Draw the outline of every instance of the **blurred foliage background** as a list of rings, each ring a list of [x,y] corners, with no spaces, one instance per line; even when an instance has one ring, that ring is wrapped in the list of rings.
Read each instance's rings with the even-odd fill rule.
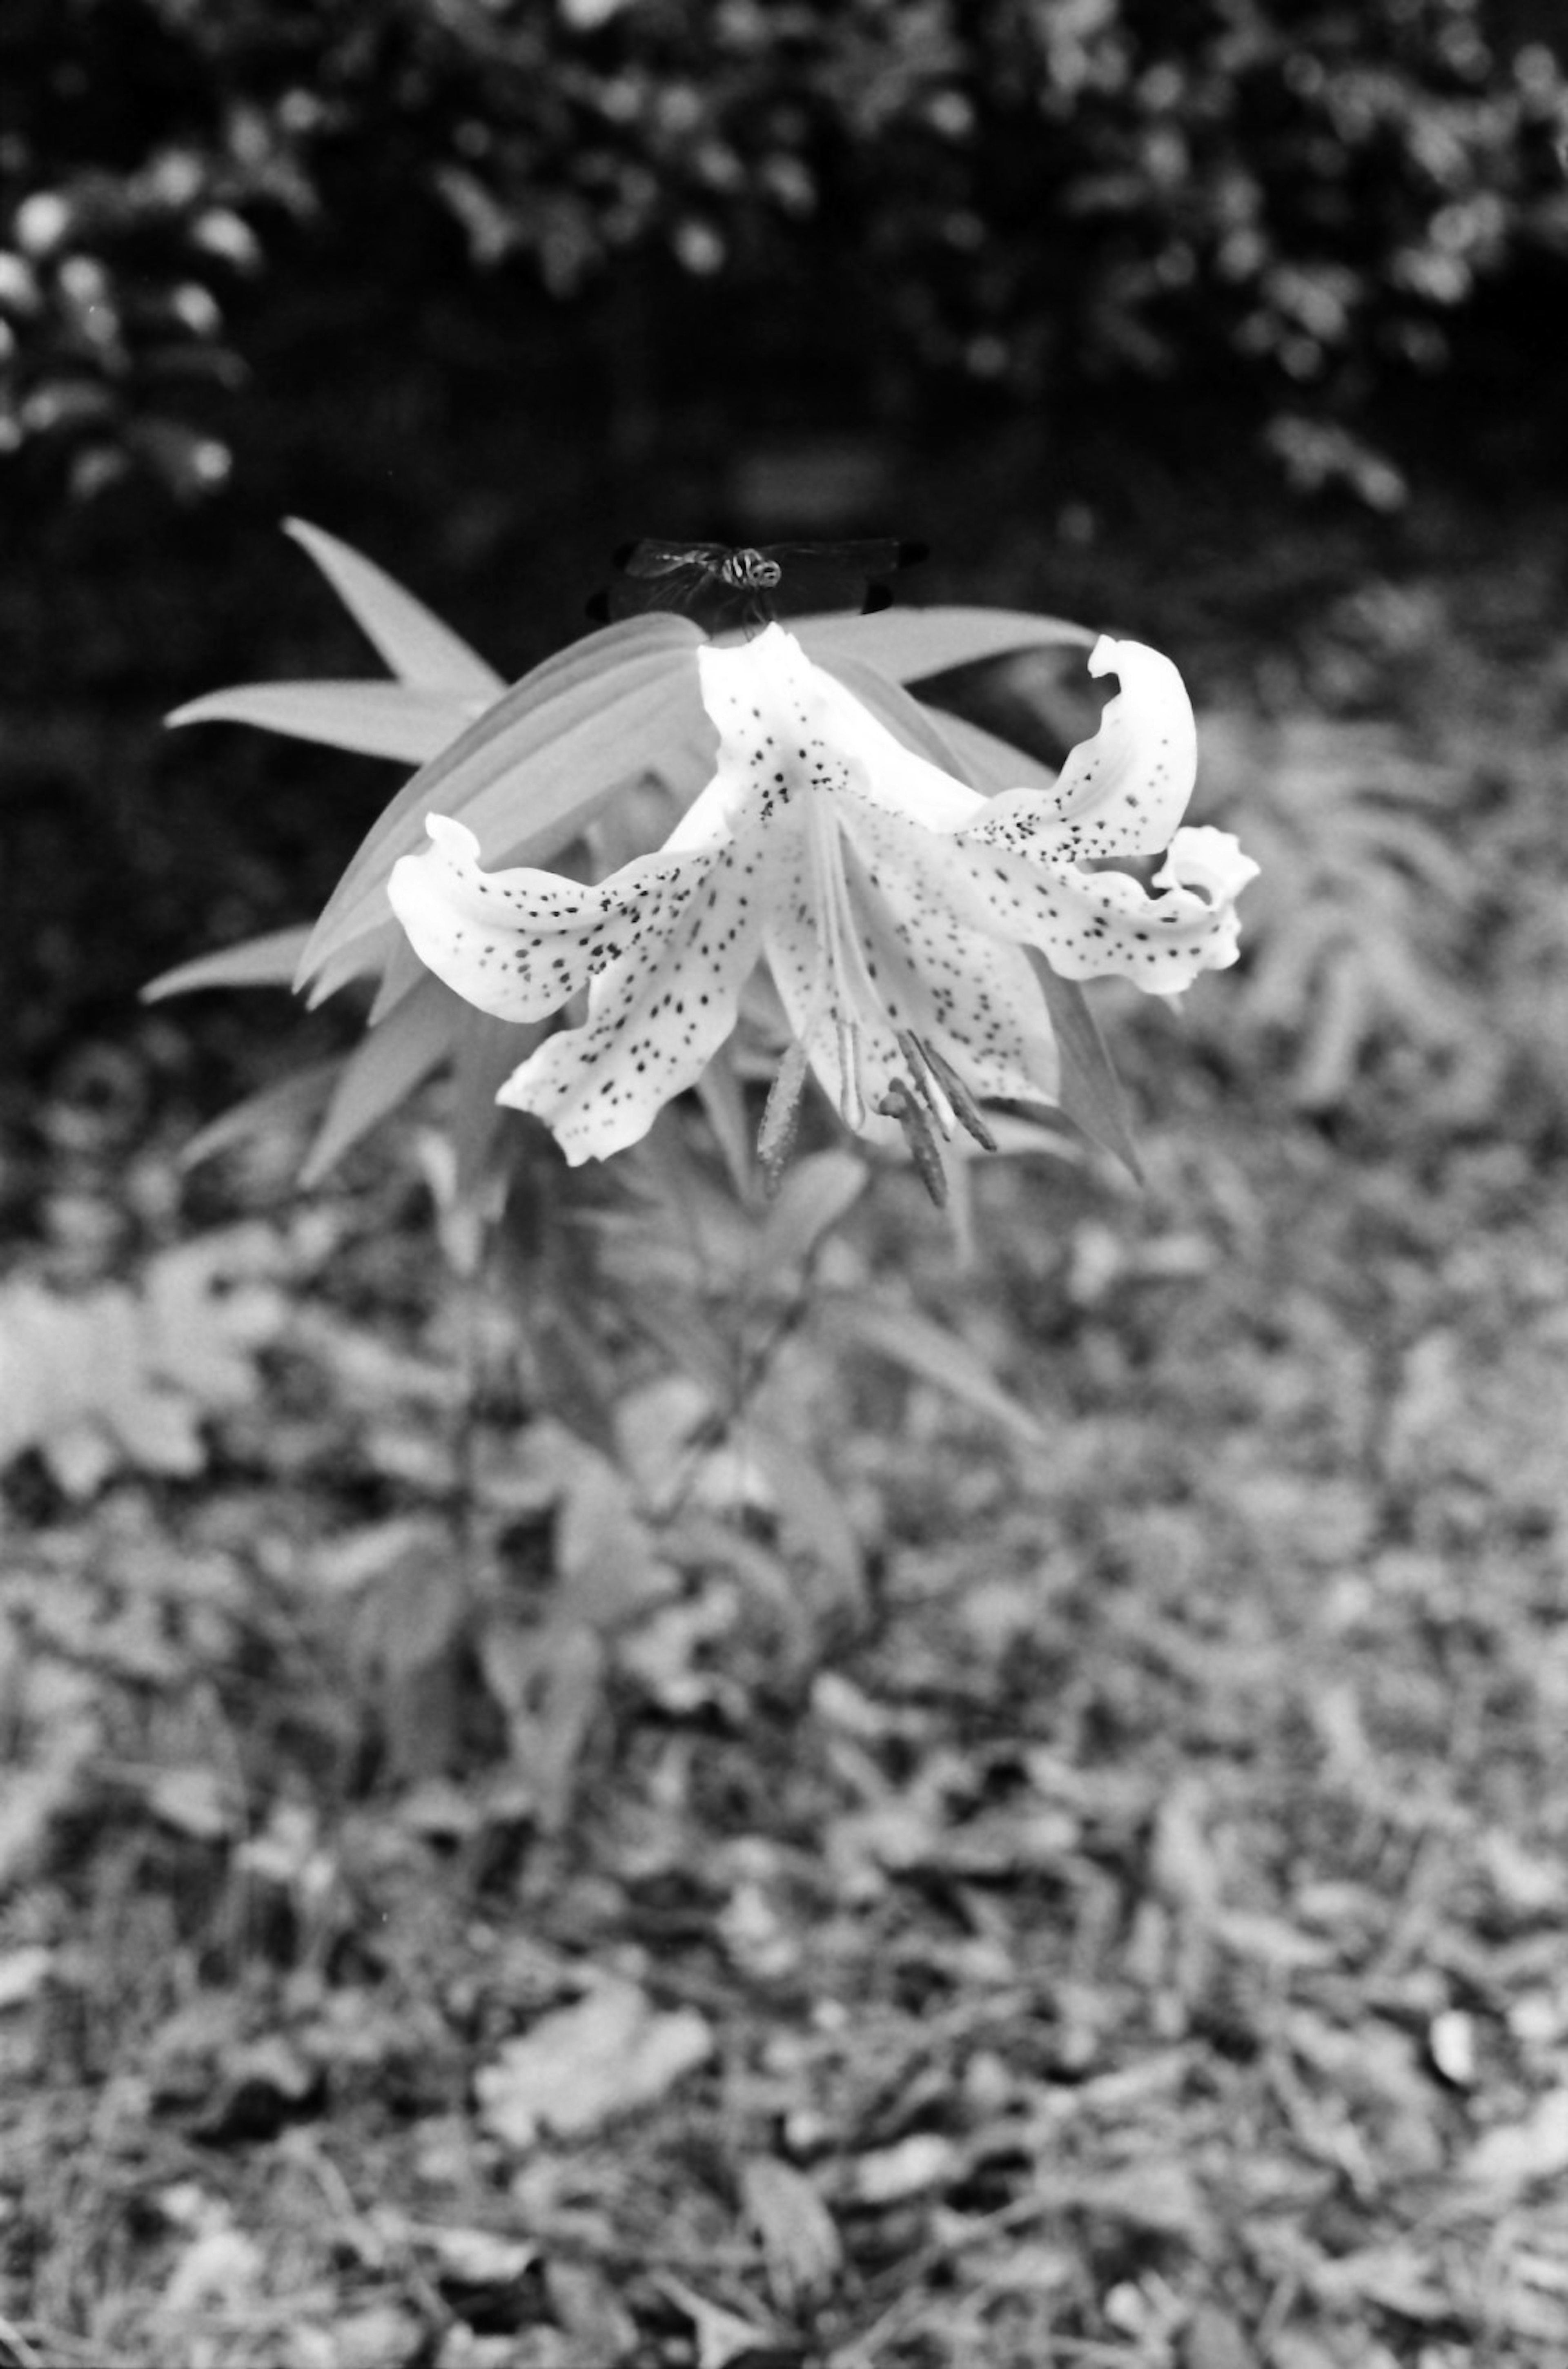
[[[0,447],[5,993],[22,1078],[43,1084],[95,1041],[142,1029],[157,1073],[263,1059],[273,1017],[205,1008],[200,1040],[133,1013],[135,986],[162,964],[314,909],[389,789],[384,768],[228,734],[162,735],[161,713],[222,681],[361,670],[353,635],[274,529],[285,512],[314,518],[389,566],[511,675],[574,633],[612,545],[636,532],[753,537],[889,526],[936,546],[920,594],[1043,606],[1162,640],[1207,691],[1228,692],[1302,613],[1560,498],[1568,369],[1539,332],[1562,304],[1568,245],[1568,38],[1550,0],[10,0],[0,24]]]

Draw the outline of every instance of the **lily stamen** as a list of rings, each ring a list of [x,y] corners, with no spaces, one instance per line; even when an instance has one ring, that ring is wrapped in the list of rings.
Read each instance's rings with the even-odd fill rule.
[[[788,1045],[770,1088],[757,1138],[757,1152],[770,1190],[776,1189],[777,1182],[789,1157],[798,1128],[802,1095],[809,1063],[807,1047],[796,1037]]]
[[[902,1131],[917,1172],[931,1199],[938,1208],[945,1207],[949,1191],[938,1145],[923,1104],[903,1077],[895,1077],[876,1106],[879,1114],[895,1119]]]
[[[908,1063],[908,1081],[923,1104],[944,1140],[951,1140],[955,1121],[955,1114],[926,1058],[920,1040],[913,1033],[906,1030],[895,1030],[895,1038]]]
[[[935,1046],[911,1037],[921,1059],[942,1090],[958,1123],[983,1150],[993,1152],[997,1148],[997,1139],[984,1120],[967,1085]]]

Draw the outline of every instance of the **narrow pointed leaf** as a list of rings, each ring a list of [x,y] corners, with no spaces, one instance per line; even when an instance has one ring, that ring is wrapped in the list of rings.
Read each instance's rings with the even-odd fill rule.
[[[143,1002],[158,1001],[171,996],[207,989],[260,985],[289,987],[309,934],[309,925],[296,925],[262,934],[178,965],[148,982],[140,991]]]
[[[400,929],[387,956],[367,1021],[369,1027],[379,1025],[414,989],[427,972],[424,965]]]
[[[312,1011],[354,980],[382,976],[399,944],[406,943],[401,927],[390,914],[382,921],[369,921],[348,940],[312,980],[306,1004]]]
[[[858,655],[847,653],[834,660],[828,670],[876,715],[906,745],[989,796],[1009,788],[1055,786],[1056,771],[975,724],[916,697],[878,666],[862,661]]]
[[[428,974],[396,1011],[366,1036],[347,1062],[301,1173],[301,1184],[308,1189],[317,1184],[354,1145],[411,1096],[417,1087],[452,1053],[467,1007],[432,974]]]
[[[861,1545],[842,1502],[815,1462],[789,1437],[762,1420],[740,1425],[739,1435],[749,1454],[754,1458],[773,1492],[781,1528],[813,1552],[847,1601],[858,1605],[865,1588]]]
[[[732,1043],[712,1060],[697,1081],[696,1090],[738,1202],[745,1205],[753,1196],[756,1179],[752,1150],[753,1128],[747,1112],[744,1091],[735,1068]]]
[[[460,1200],[470,1199],[483,1183],[493,1146],[502,1128],[526,1124],[521,1116],[498,1104],[496,1096],[508,1076],[533,1049],[545,1032],[543,1027],[519,1026],[469,1007],[456,1047],[450,1131],[456,1156],[455,1190]]]
[[[751,1265],[758,1279],[765,1284],[788,1275],[812,1254],[822,1236],[843,1219],[866,1187],[870,1174],[864,1161],[848,1150],[831,1149],[795,1162],[785,1173],[752,1253]]]
[[[1080,983],[1059,976],[1041,955],[1026,949],[1045,996],[1060,1059],[1059,1107],[1084,1133],[1118,1159],[1136,1181],[1141,1184],[1144,1173],[1128,1122],[1123,1093],[1089,1002]]]
[[[310,1065],[243,1100],[203,1127],[182,1150],[178,1164],[188,1170],[238,1145],[304,1124],[319,1113],[344,1065],[344,1056],[335,1056]]]
[[[944,710],[940,714],[941,731],[960,761],[964,779],[986,795],[994,795],[1011,788],[1053,788],[1058,775],[1054,767],[964,717]]]
[[[174,711],[166,719],[171,727],[208,722],[234,722],[362,754],[421,764],[457,738],[494,694],[483,699],[374,681],[321,681],[234,686],[205,694]]]
[[[950,718],[920,702],[894,679],[876,666],[846,654],[833,662],[830,671],[905,745],[956,778],[964,778],[962,767],[946,730]]]
[[[622,1310],[629,1322],[669,1357],[671,1363],[701,1383],[717,1407],[726,1405],[733,1399],[736,1382],[734,1344],[727,1333],[708,1322],[701,1302],[690,1292],[681,1296],[641,1290],[624,1299]]]
[[[303,521],[289,520],[284,529],[315,561],[389,667],[405,681],[424,688],[475,694],[486,700],[503,689],[503,680],[444,624],[378,566],[333,536]]]
[[[836,660],[830,670],[907,746],[989,797],[1007,789],[1055,786],[1055,770],[966,719],[927,704],[876,667],[846,656]]]
[[[819,1319],[840,1340],[870,1349],[920,1379],[930,1381],[998,1423],[1030,1446],[1040,1447],[1047,1436],[1040,1423],[1001,1385],[978,1354],[959,1336],[913,1310],[858,1294],[835,1296],[820,1302]]]
[[[841,658],[866,662],[902,682],[916,681],[971,663],[1031,647],[1093,645],[1097,635],[1075,624],[1045,615],[981,607],[946,606],[925,608],[893,608],[868,617],[799,619],[789,627],[812,658],[837,673]]]
[[[523,841],[541,857],[556,850],[607,784],[642,768],[664,772],[701,745],[702,711],[694,654],[703,638],[689,622],[670,616],[635,619],[587,638],[514,685],[452,745],[416,773],[372,827],[318,921],[301,970],[307,977],[384,908],[384,882],[395,860],[422,844],[425,816],[432,810],[462,819],[484,840],[515,853]]]

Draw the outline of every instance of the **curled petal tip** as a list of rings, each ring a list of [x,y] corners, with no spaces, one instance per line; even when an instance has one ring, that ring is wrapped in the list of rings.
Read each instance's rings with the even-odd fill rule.
[[[479,843],[474,833],[464,824],[452,818],[431,813],[426,816],[426,831],[432,843],[452,855],[472,861],[478,860]]]
[[[1173,835],[1164,865],[1156,879],[1156,886],[1177,886],[1197,889],[1217,905],[1230,902],[1249,882],[1260,875],[1258,863],[1245,854],[1234,834],[1211,825],[1184,827]]]

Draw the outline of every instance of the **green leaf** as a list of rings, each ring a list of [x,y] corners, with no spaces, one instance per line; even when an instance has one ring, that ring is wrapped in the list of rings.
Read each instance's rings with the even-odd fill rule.
[[[316,1116],[345,1066],[345,1057],[336,1056],[310,1064],[240,1102],[203,1127],[182,1150],[178,1163],[187,1170],[242,1143],[299,1125]]]
[[[814,1461],[790,1438],[760,1417],[745,1423],[741,1434],[747,1453],[758,1462],[773,1493],[781,1532],[801,1543],[814,1555],[851,1605],[860,1605],[865,1589],[861,1545],[840,1497]]]
[[[416,1088],[452,1053],[467,1005],[432,974],[427,972],[418,986],[382,1024],[371,1030],[346,1063],[320,1127],[301,1170],[301,1184],[307,1189],[317,1184],[352,1146],[411,1096]]]
[[[399,927],[388,951],[366,1024],[371,1027],[380,1025],[427,974],[427,968]]]
[[[788,1274],[809,1259],[823,1235],[844,1218],[865,1189],[869,1173],[864,1161],[850,1151],[832,1149],[797,1160],[785,1171],[776,1197],[757,1239],[750,1264],[754,1275],[765,1284]]]
[[[914,1310],[857,1294],[823,1299],[817,1312],[818,1324],[845,1343],[872,1350],[920,1379],[930,1381],[1003,1426],[1030,1447],[1043,1446],[1047,1436],[1041,1425],[999,1383],[978,1354],[960,1337]]]
[[[173,727],[205,722],[234,722],[355,752],[422,764],[455,739],[489,701],[376,681],[320,681],[234,686],[205,694],[173,711],[166,720]]]
[[[461,818],[484,841],[505,844],[510,861],[535,860],[556,850],[607,786],[643,770],[659,771],[678,792],[704,723],[694,655],[704,637],[690,622],[667,615],[631,619],[588,636],[527,675],[410,780],[373,825],[318,921],[302,966],[302,978],[315,972],[384,910],[384,883],[395,860],[422,845],[424,817],[433,810]]]
[[[749,1203],[757,1183],[752,1146],[755,1130],[748,1114],[744,1090],[733,1061],[733,1038],[718,1050],[698,1079],[695,1090],[720,1152],[738,1203]]]
[[[1056,786],[1057,771],[1043,761],[967,719],[943,710],[940,720],[942,732],[960,761],[961,776],[988,797],[1010,789],[1033,788],[1047,790]]]
[[[572,1224],[563,1204],[564,1162],[544,1128],[537,1124],[528,1157],[510,1165],[507,1201],[493,1242],[495,1287],[520,1317],[515,1329],[520,1383],[528,1404],[535,1414],[544,1412],[613,1461],[616,1455],[616,1410],[621,1385],[617,1369],[600,1341],[600,1322],[610,1308],[595,1241],[588,1229]],[[534,1424],[522,1436],[524,1459],[549,1443],[549,1426]],[[521,1128],[531,1125],[520,1113],[511,1115]],[[554,1452],[545,1459],[553,1469],[561,1459]]]
[[[650,1604],[670,1596],[673,1579],[669,1566],[657,1551],[651,1531],[635,1509],[629,1482],[612,1460],[586,1448],[579,1453],[556,1514],[555,1549],[558,1593],[552,1617],[585,1624],[602,1634],[647,1611]]]
[[[837,661],[830,670],[836,679],[855,695],[901,742],[950,774],[962,779],[962,767],[946,732],[951,718],[938,713],[911,695],[901,684],[875,666],[847,655]]]
[[[736,1346],[730,1335],[709,1322],[695,1293],[689,1291],[678,1298],[673,1292],[658,1293],[644,1289],[624,1291],[621,1301],[625,1318],[676,1367],[699,1382],[716,1408],[727,1408],[734,1400],[736,1385]]]
[[[484,1184],[493,1146],[503,1127],[515,1128],[524,1123],[521,1115],[500,1106],[495,1099],[500,1087],[546,1033],[543,1026],[520,1026],[469,1007],[456,1047],[452,1106],[448,1125],[456,1157],[455,1191],[460,1201],[468,1201]]]
[[[801,619],[788,628],[812,658],[837,674],[843,660],[868,663],[902,682],[916,681],[985,659],[1032,647],[1072,646],[1092,647],[1097,637],[1093,630],[1062,620],[1029,612],[970,606],[891,609],[869,617]]]
[[[830,670],[901,740],[916,752],[989,796],[1009,788],[1054,787],[1057,776],[1053,769],[975,724],[915,697],[887,673],[852,654],[835,659]]]
[[[332,535],[302,521],[290,519],[284,529],[311,556],[393,671],[406,681],[425,689],[475,694],[487,701],[503,688],[504,681],[443,623],[379,567]]]
[[[1127,1118],[1124,1097],[1099,1029],[1082,986],[1056,973],[1042,955],[1030,948],[1024,949],[1043,990],[1060,1058],[1059,1105],[1066,1116],[1088,1136],[1118,1159],[1136,1181],[1142,1183],[1144,1173]]]
[[[146,1003],[208,988],[260,985],[289,987],[310,933],[307,925],[296,925],[259,935],[175,967],[143,986],[140,999]]]
[[[313,1010],[353,980],[382,976],[393,960],[399,945],[407,944],[404,933],[389,909],[382,921],[368,915],[363,926],[342,944],[312,982],[307,1002]]]

